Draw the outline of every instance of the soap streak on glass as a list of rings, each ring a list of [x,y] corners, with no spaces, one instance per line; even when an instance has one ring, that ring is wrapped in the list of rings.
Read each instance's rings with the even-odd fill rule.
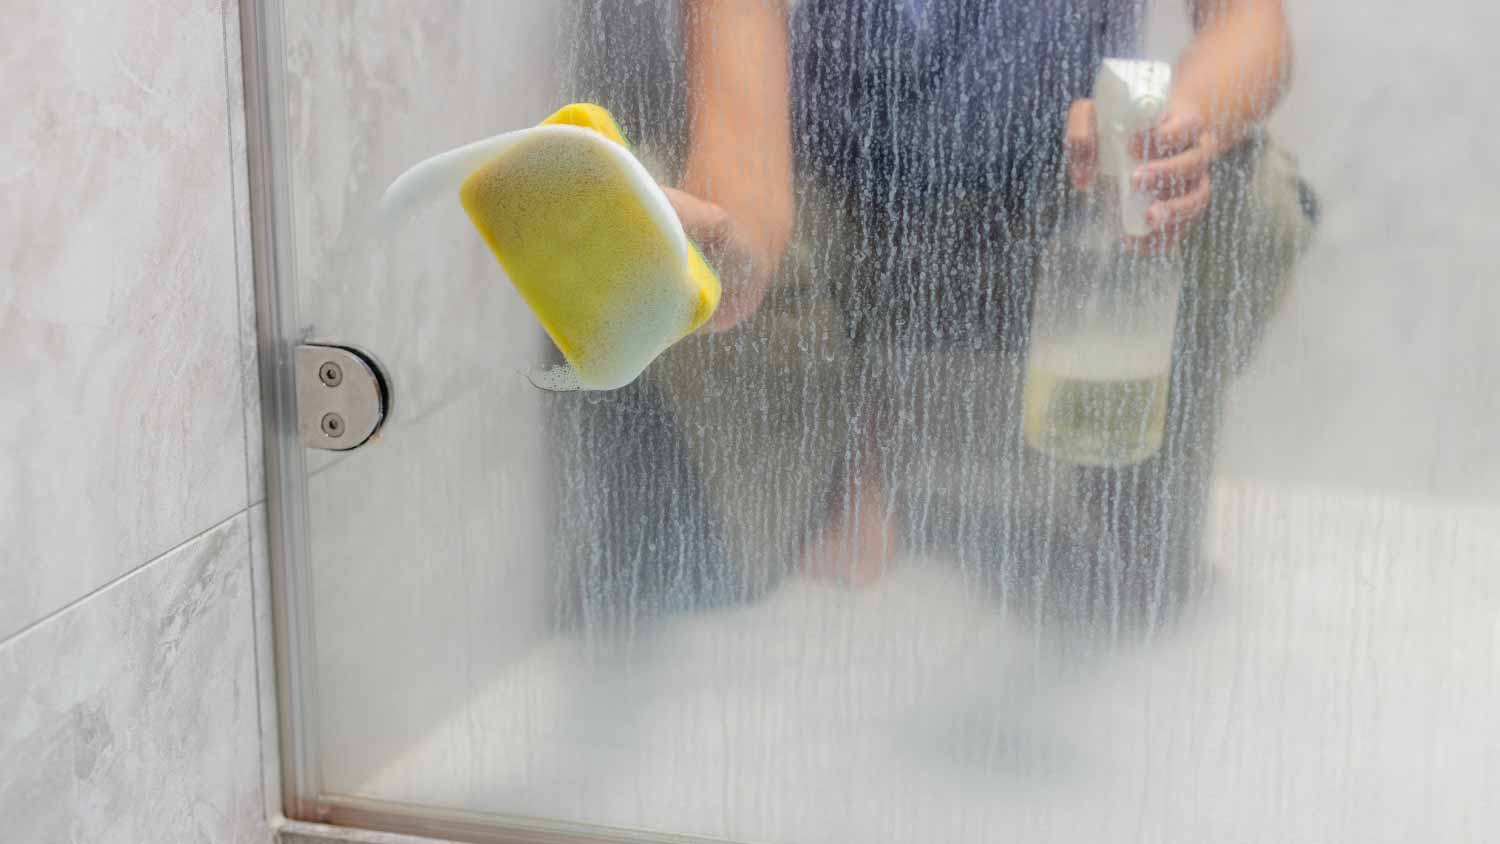
[[[1490,447],[1500,368],[1495,252],[1480,229],[1450,221],[1493,217],[1497,164],[1483,152],[1498,105],[1483,92],[1492,28],[1462,22],[1490,7],[1454,0],[1371,11],[1349,0],[1288,5],[1299,68],[1276,117],[1214,163],[1210,204],[1176,250],[1157,258],[1118,251],[1116,191],[1074,189],[1061,150],[1067,100],[1091,95],[1104,57],[1176,58],[1188,27],[1179,2],[1152,3],[1151,33],[1180,33],[1141,45],[1143,4],[1095,0],[1032,4],[972,0],[797,0],[780,44],[742,21],[693,42],[732,63],[695,72],[678,3],[601,0],[469,4],[323,1],[285,5],[299,313],[319,333],[372,349],[390,369],[397,398],[381,439],[308,477],[322,793],[379,800],[428,818],[456,808],[499,828],[519,817],[753,842],[1486,841],[1500,825],[1500,566],[1500,465]],[[413,163],[477,139],[534,126],[564,103],[592,100],[611,111],[651,177],[732,210],[750,239],[780,235],[750,199],[772,194],[775,168],[759,140],[715,170],[705,147],[750,137],[706,104],[753,108],[734,88],[786,66],[794,215],[773,283],[755,314],[729,332],[686,336],[619,391],[537,391],[518,370],[563,363],[459,206],[455,188],[383,241],[362,225],[386,185]],[[771,6],[748,0],[703,7],[744,15]],[[1392,68],[1384,58],[1410,46],[1424,59]]]

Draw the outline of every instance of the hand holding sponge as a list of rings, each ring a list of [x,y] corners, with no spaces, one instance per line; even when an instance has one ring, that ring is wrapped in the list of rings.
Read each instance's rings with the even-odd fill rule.
[[[575,104],[564,107],[537,126],[480,141],[420,162],[392,183],[382,200],[382,212],[388,221],[457,187],[459,201],[521,295],[569,364],[530,376],[534,384],[547,389],[616,389],[632,382],[662,351],[709,320],[722,294],[718,278],[686,236],[664,193],[632,154],[609,112],[593,104]]]

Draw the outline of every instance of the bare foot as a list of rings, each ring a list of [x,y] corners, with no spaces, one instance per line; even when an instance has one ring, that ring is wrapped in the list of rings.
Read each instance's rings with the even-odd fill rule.
[[[891,562],[897,547],[897,534],[888,513],[888,499],[878,483],[866,480],[847,506],[838,507],[819,538],[803,552],[802,570],[815,577],[841,582],[854,587],[865,587],[877,581]]]

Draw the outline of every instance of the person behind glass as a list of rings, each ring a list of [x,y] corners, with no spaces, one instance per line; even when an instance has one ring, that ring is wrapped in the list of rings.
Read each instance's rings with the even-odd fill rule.
[[[845,395],[823,414],[845,429],[821,449],[803,447],[780,471],[804,471],[830,485],[792,552],[799,568],[859,584],[875,580],[903,546],[942,529],[969,535],[966,555],[1010,557],[1017,564],[996,579],[1002,593],[1020,595],[1018,584],[1048,585],[1074,603],[1116,607],[1128,592],[1150,611],[1195,588],[1200,528],[1225,377],[1241,363],[1277,301],[1312,223],[1311,198],[1288,158],[1268,141],[1261,126],[1287,87],[1291,65],[1288,26],[1280,0],[1191,0],[1194,37],[1175,63],[1171,98],[1160,124],[1134,141],[1145,162],[1134,178],[1156,197],[1147,215],[1151,233],[1128,244],[1140,252],[1180,251],[1189,270],[1174,360],[1172,412],[1162,453],[1139,466],[1110,470],[1056,465],[1020,445],[1020,395],[1035,245],[1048,237],[1049,208],[1093,183],[1097,161],[1092,83],[1101,59],[1137,54],[1143,12],[1134,0],[832,0],[704,2],[683,5],[689,137],[682,178],[667,193],[689,236],[702,246],[721,274],[725,298],[704,333],[733,338],[790,318],[808,336],[810,319],[836,323],[845,366],[826,384]],[[737,424],[691,388],[680,388],[673,406],[700,430]],[[830,294],[832,317],[783,290],[810,288]],[[937,457],[940,428],[962,453],[945,464]],[[750,354],[777,355],[777,343],[740,343]],[[717,494],[732,512],[736,485],[724,480]],[[994,468],[988,481],[965,473],[974,461]],[[804,341],[780,346],[787,355],[807,355]],[[805,401],[805,386],[786,403]]]

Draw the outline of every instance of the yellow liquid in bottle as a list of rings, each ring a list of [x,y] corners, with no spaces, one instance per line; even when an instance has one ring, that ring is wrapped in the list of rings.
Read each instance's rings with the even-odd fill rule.
[[[1110,371],[1113,367],[1092,371],[1076,366],[1049,366],[1045,356],[1029,363],[1024,394],[1024,435],[1029,446],[1045,454],[1078,465],[1113,467],[1135,464],[1152,457],[1162,446],[1165,425],[1170,374],[1169,367],[1154,373]]]

